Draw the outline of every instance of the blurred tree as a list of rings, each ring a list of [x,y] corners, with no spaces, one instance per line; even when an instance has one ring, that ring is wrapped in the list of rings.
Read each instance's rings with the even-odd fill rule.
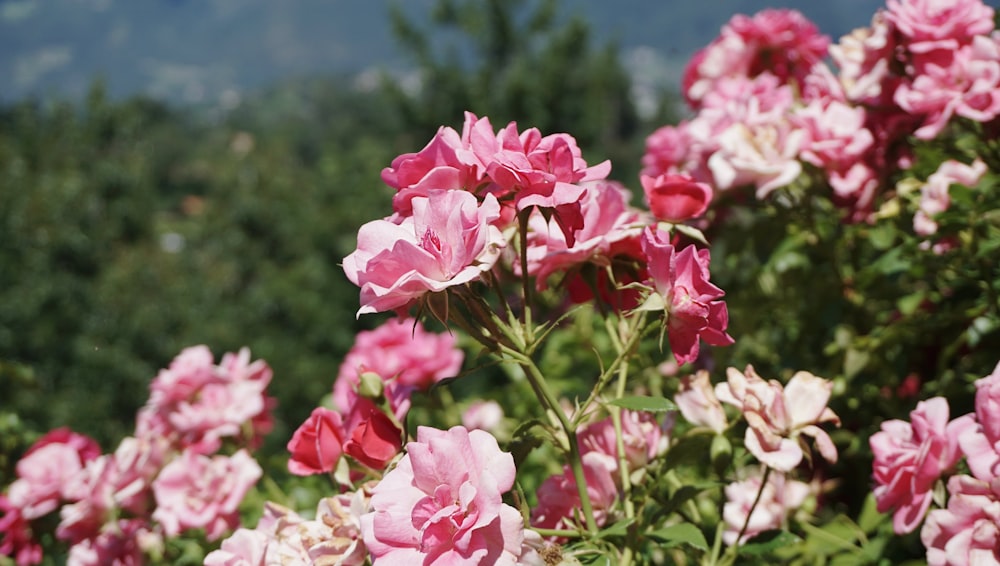
[[[429,28],[424,28],[397,5],[391,11],[393,28],[402,48],[411,55],[420,72],[420,89],[411,93],[398,80],[387,80],[384,87],[404,121],[418,139],[428,139],[440,125],[461,126],[464,110],[488,116],[497,128],[514,119],[522,128],[537,127],[543,133],[570,132],[583,148],[589,161],[597,162],[610,157],[615,167],[612,176],[634,186],[644,136],[652,126],[641,122],[630,97],[630,79],[621,61],[616,43],[594,47],[589,25],[579,17],[560,17],[558,0],[438,0],[430,14]],[[657,125],[670,117],[657,115]]]

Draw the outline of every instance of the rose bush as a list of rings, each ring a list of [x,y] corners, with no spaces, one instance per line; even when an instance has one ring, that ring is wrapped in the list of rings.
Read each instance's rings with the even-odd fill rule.
[[[978,0],[946,4],[913,0],[890,0],[867,27],[833,42],[796,11],[774,10],[735,18],[688,65],[682,86],[692,117],[649,135],[639,183],[649,210],[631,205],[628,184],[609,179],[610,163],[590,166],[571,134],[493,126],[489,118],[467,113],[462,131],[443,126],[422,150],[394,158],[381,177],[394,192],[391,215],[361,225],[355,250],[342,260],[345,276],[359,287],[359,315],[396,314],[358,336],[323,400],[280,440],[279,472],[265,476],[251,455],[271,428],[270,369],[243,350],[215,364],[207,347],[188,348],[155,377],[133,435],[105,455],[84,437],[60,430],[44,437],[24,455],[0,502],[0,549],[19,565],[40,562],[61,543],[71,564],[156,562],[181,557],[184,540],[193,540],[208,564],[738,564],[891,564],[921,558],[932,564],[998,563],[1000,442],[1000,298],[1000,195],[996,171],[1000,170],[1000,41],[992,9]]]

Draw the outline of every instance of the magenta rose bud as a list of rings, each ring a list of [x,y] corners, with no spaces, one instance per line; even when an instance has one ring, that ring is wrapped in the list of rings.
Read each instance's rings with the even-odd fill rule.
[[[640,179],[651,211],[656,218],[674,223],[701,216],[706,210],[713,197],[713,191],[708,184],[695,181],[690,175],[668,173],[653,177],[644,175]]]

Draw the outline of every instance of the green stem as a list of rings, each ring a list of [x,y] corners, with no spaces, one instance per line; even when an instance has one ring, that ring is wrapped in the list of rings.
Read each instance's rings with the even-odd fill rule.
[[[588,492],[575,425],[569,420],[536,364],[529,356],[501,344],[501,350],[522,366],[530,383],[545,407],[555,415],[567,437],[569,463],[576,485],[581,504],[581,512],[584,518],[588,532],[592,535],[596,534],[598,529],[594,516],[592,504]]]
[[[531,344],[534,342],[534,335],[531,308],[532,299],[531,280],[528,274],[527,247],[527,239],[528,225],[531,212],[534,208],[529,208],[518,212],[518,218],[519,224],[518,228],[520,248],[520,257],[523,301],[522,322],[524,329],[526,343]]]
[[[530,528],[544,537],[580,538],[582,535],[579,531],[573,530],[552,529],[548,529],[533,527]]]
[[[765,467],[759,490],[735,541],[733,545],[727,550],[726,554],[728,559],[726,563],[731,565],[735,560],[737,551],[748,528],[753,513],[761,500],[772,470],[770,467]]]

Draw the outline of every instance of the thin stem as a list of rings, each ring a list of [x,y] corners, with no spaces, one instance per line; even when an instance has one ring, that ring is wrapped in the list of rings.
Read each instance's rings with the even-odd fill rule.
[[[531,308],[532,300],[531,281],[528,275],[527,246],[527,239],[528,225],[531,212],[534,208],[529,208],[519,212],[518,215],[519,224],[518,229],[520,248],[520,256],[523,303],[522,320],[525,336],[525,341],[529,344],[534,342]]]
[[[753,513],[761,500],[772,470],[770,467],[766,467],[762,478],[760,487],[752,505],[733,545],[728,549],[726,554],[731,556],[727,563],[731,563],[735,559],[735,555],[738,548],[742,543],[742,540],[748,528]]]
[[[522,366],[530,383],[544,405],[554,414],[566,435],[569,454],[569,464],[574,477],[581,505],[581,511],[590,534],[594,535],[598,531],[594,516],[592,504],[587,489],[587,483],[583,468],[581,454],[574,424],[568,419],[537,366],[529,356],[511,349],[501,344],[502,351],[507,354]]]
[[[581,532],[574,530],[552,529],[548,529],[533,527],[530,528],[544,537],[580,538],[583,536]]]

